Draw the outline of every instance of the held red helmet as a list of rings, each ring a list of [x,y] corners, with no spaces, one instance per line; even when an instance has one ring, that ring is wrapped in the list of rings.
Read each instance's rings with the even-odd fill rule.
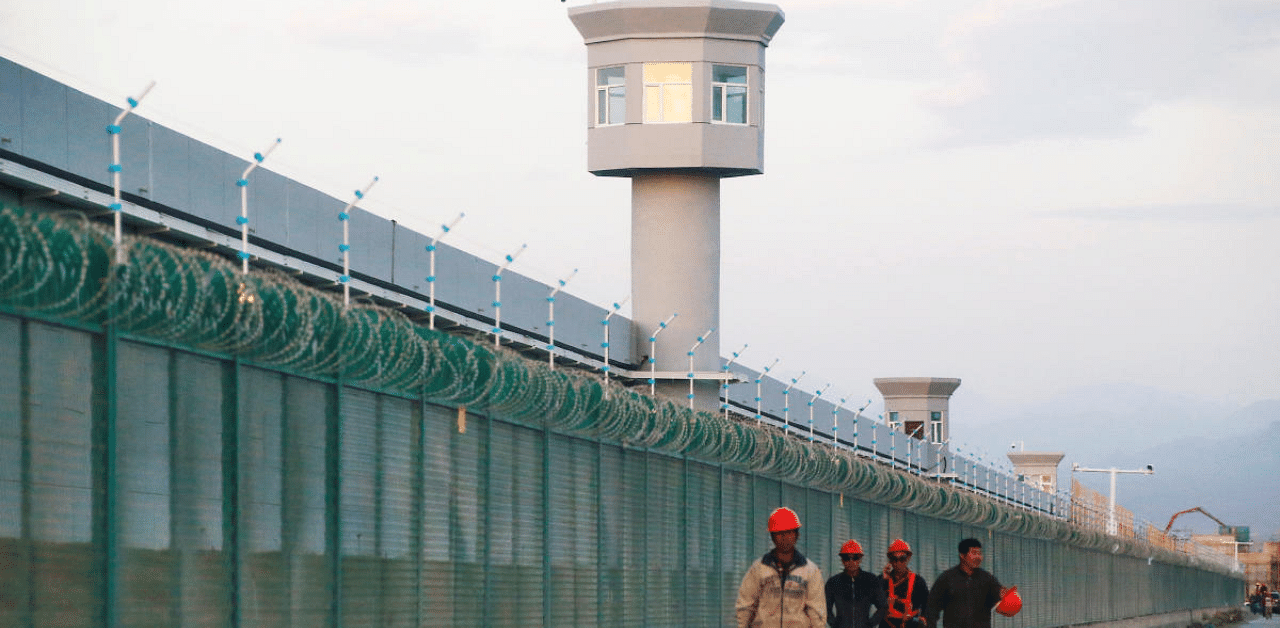
[[[841,554],[864,554],[862,546],[855,540],[847,540],[841,547],[838,553]]]
[[[801,529],[801,524],[797,514],[789,508],[785,507],[781,507],[772,512],[768,520],[768,530],[770,533],[791,531]]]
[[[901,539],[895,539],[890,545],[887,551],[888,555],[901,552],[906,553],[909,557],[913,554],[909,545]]]
[[[1023,603],[1020,596],[1017,592],[1017,586],[1008,588],[1009,589],[996,606],[994,610],[1001,615],[1008,617],[1014,617],[1022,608]]]

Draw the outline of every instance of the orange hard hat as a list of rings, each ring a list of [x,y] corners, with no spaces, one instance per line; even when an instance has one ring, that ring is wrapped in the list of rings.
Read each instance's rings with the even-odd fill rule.
[[[838,553],[841,554],[864,554],[862,546],[855,540],[847,540],[841,547]]]
[[[1022,601],[1020,596],[1017,592],[1017,587],[1015,586],[1010,588],[995,607],[995,611],[1006,617],[1013,617],[1022,609]]]
[[[785,507],[780,507],[771,513],[768,520],[768,530],[770,533],[797,530],[802,526],[797,514],[789,508]]]
[[[895,553],[904,552],[910,557],[913,553],[909,545],[901,539],[895,539],[890,545],[887,551],[888,556]]]

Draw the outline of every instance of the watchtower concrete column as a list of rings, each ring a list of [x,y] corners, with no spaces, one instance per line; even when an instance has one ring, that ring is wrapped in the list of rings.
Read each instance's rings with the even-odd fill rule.
[[[692,171],[638,173],[632,177],[632,249],[631,253],[633,317],[638,325],[664,320],[673,313],[679,313],[678,324],[663,332],[655,356],[658,370],[688,370],[688,349],[699,334],[719,325],[720,282],[720,180],[718,176]],[[696,351],[694,366],[697,371],[714,371],[719,367],[718,334],[714,334]],[[649,354],[648,330],[640,329],[636,337],[641,346],[637,355]],[[714,389],[698,391],[697,397],[718,395],[714,383],[704,383]],[[681,395],[687,394],[687,382],[675,384]]]
[[[720,228],[720,179],[763,173],[764,50],[785,19],[775,5],[725,0],[620,0],[570,8],[568,15],[583,37],[588,51],[588,168],[594,175],[632,178],[632,238],[631,261],[635,355],[649,356],[652,331],[675,312],[680,316],[661,333],[653,359],[656,371],[683,374],[689,372],[689,350],[708,329],[719,328]],[[710,335],[696,351],[693,371],[710,374],[719,371],[719,331]],[[711,411],[719,408],[719,383],[713,380],[695,381],[696,407]],[[689,390],[687,379],[658,381],[657,390],[667,396],[684,400]]]

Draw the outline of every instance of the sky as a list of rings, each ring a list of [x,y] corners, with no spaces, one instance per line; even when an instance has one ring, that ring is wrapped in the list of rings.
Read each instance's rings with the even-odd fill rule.
[[[722,354],[748,344],[740,361],[756,370],[779,359],[775,373],[853,400],[880,399],[871,379],[895,376],[961,377],[953,409],[1036,403],[1084,386],[1132,384],[1234,406],[1280,397],[1280,3],[1276,0],[796,0],[780,3],[787,19],[767,50],[765,174],[722,183]],[[157,80],[136,112],[247,159],[279,136],[284,141],[263,166],[344,199],[376,175],[382,178],[360,206],[428,234],[465,211],[448,242],[491,261],[528,244],[512,271],[549,283],[580,268],[566,290],[603,307],[629,294],[629,184],[586,172],[586,51],[565,10],[584,0],[423,1],[419,0],[307,1],[9,0],[0,5],[0,54],[117,104]]]

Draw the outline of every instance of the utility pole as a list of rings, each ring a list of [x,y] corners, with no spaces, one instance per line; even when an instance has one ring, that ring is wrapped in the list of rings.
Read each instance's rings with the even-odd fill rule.
[[[1080,467],[1077,463],[1073,463],[1071,471],[1110,473],[1110,487],[1107,532],[1113,536],[1117,535],[1117,524],[1115,515],[1116,505],[1116,474],[1135,474],[1150,475],[1154,473],[1153,466],[1149,464],[1143,470],[1123,470],[1112,467],[1108,469]]]

